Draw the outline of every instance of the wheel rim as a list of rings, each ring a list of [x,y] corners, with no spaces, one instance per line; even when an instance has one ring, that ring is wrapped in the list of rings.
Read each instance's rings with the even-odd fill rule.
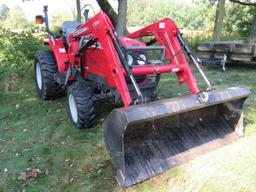
[[[70,94],[68,99],[69,101],[69,109],[71,110],[69,110],[73,121],[76,123],[78,122],[78,114],[76,104],[74,98],[72,94]]]
[[[36,63],[36,75],[37,85],[40,90],[42,89],[42,76],[41,69],[39,63]]]

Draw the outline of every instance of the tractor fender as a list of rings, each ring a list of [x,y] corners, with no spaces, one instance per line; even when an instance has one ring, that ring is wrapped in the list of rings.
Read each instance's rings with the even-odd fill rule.
[[[64,46],[62,42],[58,39],[51,38],[44,41],[44,44],[48,44],[53,52],[55,57],[58,68],[58,72],[62,73],[68,70],[68,65],[66,65],[66,63],[68,60],[68,55]]]

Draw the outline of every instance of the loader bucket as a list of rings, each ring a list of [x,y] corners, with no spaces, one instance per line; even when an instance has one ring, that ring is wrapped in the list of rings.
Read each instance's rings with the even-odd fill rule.
[[[222,90],[208,92],[208,99],[203,101],[199,95],[193,95],[164,100],[157,101],[146,104],[136,105],[125,108],[114,109],[107,118],[103,124],[105,145],[112,159],[117,172],[116,178],[120,187],[127,187],[140,182],[188,160],[206,152],[227,144],[237,139],[243,135],[243,103],[250,93],[248,89],[235,87]]]

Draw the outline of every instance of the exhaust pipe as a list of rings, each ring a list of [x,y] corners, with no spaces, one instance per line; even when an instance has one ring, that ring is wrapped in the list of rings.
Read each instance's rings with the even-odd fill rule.
[[[46,30],[46,32],[53,36],[54,37],[55,37],[54,33],[50,30],[49,26],[48,15],[48,6],[45,6],[43,7],[44,17],[45,15],[44,19]]]
[[[208,100],[203,100],[197,95],[193,95],[164,100],[122,108],[114,109],[103,123],[104,137],[106,147],[116,169],[116,179],[120,187],[124,188],[140,182],[164,171],[198,156],[199,155],[227,144],[236,140],[243,135],[243,104],[250,92],[247,88],[235,88],[215,91],[208,91]]]

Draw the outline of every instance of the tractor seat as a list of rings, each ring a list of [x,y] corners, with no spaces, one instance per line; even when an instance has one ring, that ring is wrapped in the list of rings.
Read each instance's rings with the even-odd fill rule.
[[[63,34],[65,37],[67,42],[68,42],[69,34],[75,31],[76,29],[80,24],[79,22],[75,21],[64,21],[62,25],[62,30]]]

